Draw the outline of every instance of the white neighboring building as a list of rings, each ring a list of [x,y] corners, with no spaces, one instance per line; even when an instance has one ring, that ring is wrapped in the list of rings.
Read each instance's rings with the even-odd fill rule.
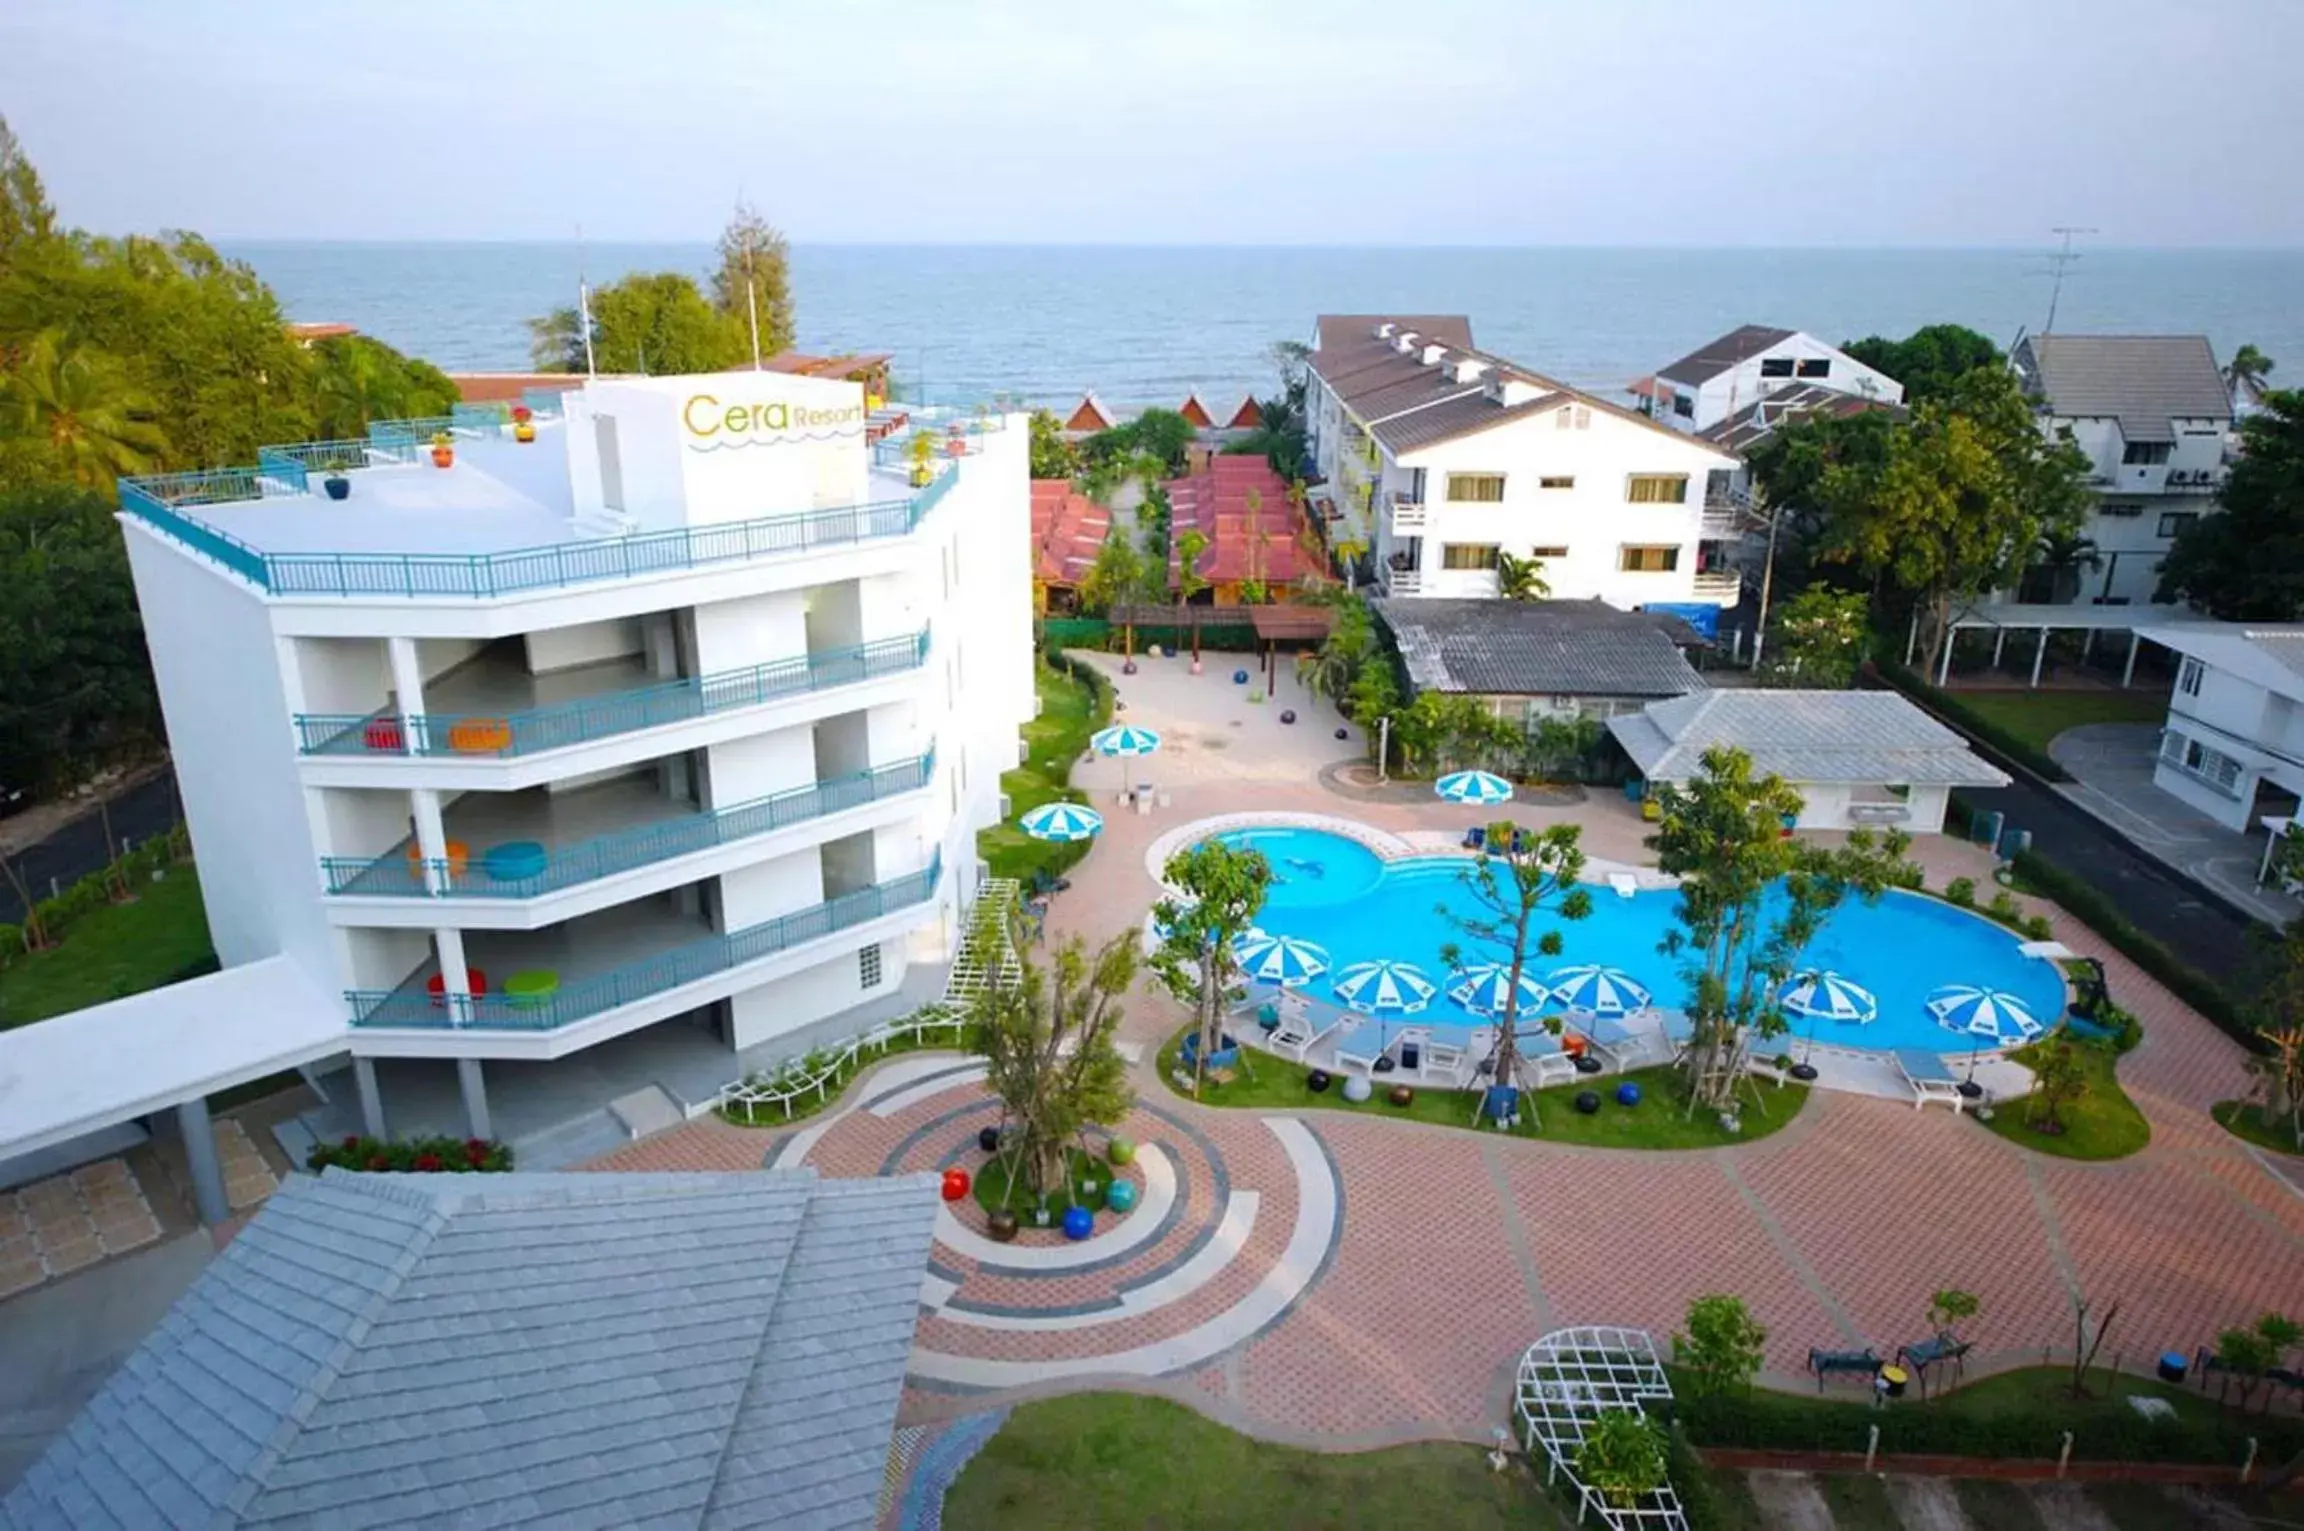
[[[2095,336],[2047,334],[2021,340],[2011,357],[2046,434],[2067,434],[2090,462],[2090,487],[2097,497],[2081,534],[2095,544],[2099,561],[2067,589],[2050,589],[2042,576],[2033,578],[2017,597],[2028,602],[2125,605],[2152,603],[2161,567],[2178,531],[2217,508],[2233,414],[2227,387],[2205,336]]]
[[[2292,816],[2304,791],[2304,624],[2259,625],[2189,622],[2142,629],[2139,636],[2182,655],[2152,779],[2158,787],[2229,828],[2245,832],[2262,816]]]
[[[293,1019],[353,1058],[369,1122],[380,1126],[373,1059],[456,1059],[470,1130],[488,1132],[483,1060],[556,1060],[651,1026],[699,1028],[725,1050],[752,1048],[897,993],[909,970],[952,953],[978,880],[975,832],[1000,818],[999,780],[1033,711],[1027,437],[1022,416],[941,422],[869,412],[859,383],[746,372],[597,381],[549,402],[528,445],[480,409],[351,442],[265,450],[260,467],[123,482],[121,518],[223,978],[284,957],[334,1013]],[[0,1109],[0,1158],[59,1138],[61,1117],[42,1138]],[[183,1030],[185,1082],[225,1078],[198,1065],[206,1030]],[[138,999],[196,1011],[206,979]],[[434,467],[424,436],[453,427],[454,466]],[[909,433],[932,434],[930,466],[911,466]],[[347,496],[323,493],[340,463]]]
[[[1330,541],[1363,543],[1371,552],[1377,582],[1387,596],[1486,597],[1496,595],[1498,554],[1538,558],[1553,598],[1602,600],[1618,607],[1737,604],[1741,582],[1724,549],[1741,532],[1733,515],[1706,502],[1715,474],[1723,484],[1737,459],[1622,408],[1471,347],[1469,322],[1460,316],[1323,315],[1319,320],[1307,391],[1308,445],[1331,500]]]
[[[1648,400],[1656,419],[1684,433],[1707,432],[1771,394],[1804,387],[1825,389],[1882,404],[1902,404],[1905,392],[1900,382],[1804,332],[1746,324],[1670,364],[1635,390]]]
[[[1804,803],[1796,828],[1830,830],[1880,825],[1918,833],[1940,833],[1951,788],[2006,786],[2011,778],[1974,754],[1965,740],[1893,691],[1703,690],[1608,720],[1609,729],[1647,780],[1681,785],[1701,774],[1701,757],[1707,749],[1724,746],[1745,751],[1758,772],[1776,774],[1799,790]]]

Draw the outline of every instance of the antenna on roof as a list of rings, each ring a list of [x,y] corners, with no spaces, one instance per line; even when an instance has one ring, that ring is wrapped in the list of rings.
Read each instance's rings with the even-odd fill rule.
[[[579,322],[584,344],[587,379],[596,378],[592,328],[589,312],[585,246],[580,222],[576,227],[579,250]]]
[[[2053,332],[2061,290],[2068,268],[2083,257],[2073,249],[2074,236],[2097,233],[2098,229],[2073,226],[2056,226],[2050,231],[2060,235],[2062,240],[2060,249],[2045,256],[2053,274],[2051,301],[2042,334]]]

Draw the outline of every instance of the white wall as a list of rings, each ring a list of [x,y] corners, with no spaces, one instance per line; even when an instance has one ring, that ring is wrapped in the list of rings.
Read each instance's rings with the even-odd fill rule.
[[[808,649],[805,592],[794,590],[697,606],[692,613],[696,672],[707,675],[805,655]]]
[[[2166,521],[2170,515],[2205,515],[2219,512],[2214,484],[2198,484],[2194,476],[2205,473],[2221,476],[2224,424],[2216,420],[2193,419],[2170,422],[2177,435],[2166,464],[2124,464],[2125,442],[2111,417],[2045,417],[2041,425],[2048,435],[2068,431],[2074,444],[2089,461],[2095,499],[2080,533],[2095,544],[2100,560],[2095,568],[2081,571],[2074,602],[2153,603],[2159,571],[2181,524]]]
[[[1905,393],[1900,383],[1813,336],[1797,332],[1692,389],[1686,385],[1672,384],[1678,396],[1693,399],[1693,415],[1681,415],[1668,402],[1659,415],[1678,430],[1704,431],[1771,394],[1803,386],[1824,387],[1840,393],[1874,398],[1887,403],[1902,403]],[[1793,361],[1793,376],[1765,377],[1768,361]],[[1799,377],[1799,364],[1803,362],[1822,363],[1827,370],[1820,376]]]
[[[899,986],[907,965],[900,942],[892,941],[882,946],[882,982],[869,990],[862,985],[858,951],[845,951],[803,971],[733,995],[730,1002],[732,1045],[740,1051],[803,1028],[824,1017],[888,994]]]
[[[820,848],[813,846],[727,873],[719,880],[723,933],[732,933],[797,910],[808,908],[824,901]]]
[[[807,725],[780,729],[710,746],[706,752],[706,779],[709,790],[708,807],[717,810],[815,782],[818,778],[814,734]]]
[[[534,632],[524,635],[528,666],[532,673],[541,674],[639,655],[643,652],[642,625],[638,619],[616,619]]]
[[[289,640],[301,678],[304,710],[316,714],[363,714],[382,708],[391,690],[387,648],[382,640],[371,638],[298,638]]]
[[[322,910],[315,823],[320,810],[301,782],[289,716],[303,707],[299,659],[289,640],[275,637],[266,604],[252,589],[123,515],[121,521],[213,938],[220,959],[228,967],[283,953],[302,964],[324,988],[340,987],[339,949]]]

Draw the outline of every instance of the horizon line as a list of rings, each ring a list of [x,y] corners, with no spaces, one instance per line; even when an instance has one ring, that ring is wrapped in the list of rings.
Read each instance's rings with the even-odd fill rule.
[[[1797,253],[1810,254],[1953,253],[2038,254],[2052,245],[2013,242],[1878,244],[1626,244],[1598,242],[1508,243],[1383,243],[1187,241],[1082,241],[870,239],[793,240],[791,248],[832,249],[1271,251],[1320,251],[1366,253],[1490,253],[1574,251],[1633,251],[1653,253]],[[711,249],[713,238],[628,237],[590,238],[511,236],[339,236],[201,233],[210,243],[296,247],[442,248],[521,247],[588,249],[635,247]],[[2170,254],[2304,254],[2304,244],[2097,244],[2083,254],[2119,253]]]

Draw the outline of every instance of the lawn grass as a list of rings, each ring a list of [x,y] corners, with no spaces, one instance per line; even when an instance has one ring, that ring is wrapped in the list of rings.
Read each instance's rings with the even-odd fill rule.
[[[1164,1399],[1124,1394],[1085,1394],[1019,1405],[946,1494],[941,1523],[951,1531],[1153,1531],[1254,1527],[1394,1528],[1431,1525],[1457,1531],[1559,1524],[1531,1475],[1517,1464],[1505,1473],[1492,1473],[1481,1448],[1459,1444],[1420,1444],[1351,1455],[1309,1452],[1253,1441]]]
[[[2072,727],[2100,723],[2161,723],[2168,710],[2168,694],[2155,690],[2056,690],[1987,691],[1960,689],[1953,693],[1959,703],[2044,753],[2057,735]]]
[[[1807,1099],[1807,1085],[1762,1083],[1743,1105],[1741,1133],[1728,1134],[1709,1111],[1687,1115],[1685,1076],[1675,1066],[1657,1065],[1620,1075],[1605,1075],[1536,1092],[1533,1111],[1524,1106],[1517,1135],[1539,1141],[1630,1149],[1692,1149],[1722,1147],[1767,1136],[1791,1122]],[[1474,1093],[1411,1085],[1415,1098],[1405,1109],[1388,1103],[1390,1080],[1381,1075],[1369,1101],[1355,1104],[1342,1099],[1340,1082],[1317,1094],[1306,1088],[1307,1068],[1244,1047],[1244,1065],[1228,1083],[1203,1085],[1203,1105],[1269,1110],[1310,1108],[1407,1119],[1473,1131]],[[1175,1048],[1190,1027],[1172,1037],[1157,1059],[1160,1077],[1174,1091]],[[1635,1108],[1617,1105],[1615,1089],[1626,1080],[1640,1085],[1643,1098]],[[1573,1098],[1587,1088],[1601,1096],[1601,1110],[1589,1116],[1574,1111]]]
[[[1074,1148],[1065,1151],[1065,1182],[1049,1194],[1046,1205],[1052,1217],[1059,1217],[1075,1203],[1074,1188],[1091,1179],[1100,1187],[1095,1197],[1085,1203],[1092,1214],[1105,1211],[1102,1188],[1110,1183],[1116,1173],[1103,1159]],[[1036,1204],[1027,1181],[1010,1194],[1010,1161],[995,1155],[985,1161],[973,1178],[973,1195],[979,1206],[988,1213],[1006,1207],[1022,1217]]]
[[[2075,1043],[2075,1050],[2082,1060],[2087,1086],[2079,1098],[2065,1105],[2060,1113],[2064,1131],[2053,1136],[2028,1126],[2029,1104],[2019,1099],[1995,1104],[1993,1119],[1981,1124],[2004,1139],[2049,1155],[2082,1160],[2110,1160],[2134,1154],[2146,1146],[2150,1137],[2149,1123],[2120,1086],[2115,1069],[2116,1055],[2108,1045]],[[2040,1043],[2010,1053],[2017,1062],[2030,1063]]]
[[[135,902],[97,908],[72,924],[55,948],[21,956],[0,974],[0,1030],[155,988],[214,954],[197,877],[189,862],[170,867],[163,881],[137,883]]]
[[[1030,809],[1069,795],[1069,771],[1088,746],[1089,737],[1101,724],[1098,705],[1087,684],[1041,663],[1037,665],[1035,681],[1041,715],[1023,725],[1022,734],[1028,753],[1024,762],[1001,776],[1001,789],[1011,802],[1007,821],[979,832],[978,849],[994,877],[1029,879],[1036,870],[1060,870],[1076,861],[1080,848],[1035,840],[1016,827],[1015,821]]]
[[[1957,1479],[1953,1486],[1960,1506],[1973,1525],[1992,1528],[1996,1531],[2047,1531],[2030,1495],[2019,1485],[2011,1481],[1991,1479]]]
[[[2265,1150],[2292,1156],[2304,1155],[2304,1151],[2286,1122],[2272,1123],[2264,1121],[2260,1106],[2253,1102],[2234,1100],[2216,1102],[2211,1111],[2212,1118],[2234,1136]]]

